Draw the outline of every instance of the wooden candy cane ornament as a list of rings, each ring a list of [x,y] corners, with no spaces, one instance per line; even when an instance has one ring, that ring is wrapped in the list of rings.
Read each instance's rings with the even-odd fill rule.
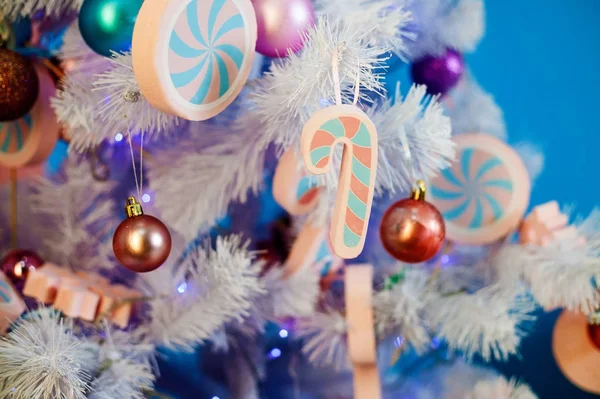
[[[364,247],[373,199],[378,157],[378,148],[376,127],[367,115],[354,105],[342,105],[337,72],[337,51],[334,55],[334,78],[337,88],[336,96],[338,104],[318,111],[306,124],[303,130],[301,143],[302,153],[306,167],[313,174],[326,174],[331,166],[331,156],[337,143],[344,144],[338,190],[333,214],[330,234],[332,245],[336,254],[345,259],[351,259],[359,256]],[[358,81],[356,85],[355,102],[358,97]]]
[[[354,380],[354,399],[381,399],[381,388],[377,363],[376,342],[374,328],[374,319],[372,301],[373,294],[372,290],[373,268],[370,264],[346,267],[345,286],[346,316],[348,327],[348,346],[349,356],[354,368],[353,372]]]

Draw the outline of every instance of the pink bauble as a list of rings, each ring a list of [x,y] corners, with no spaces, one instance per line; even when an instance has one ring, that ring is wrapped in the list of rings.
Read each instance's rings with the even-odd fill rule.
[[[287,56],[289,50],[296,53],[303,48],[302,35],[314,24],[315,14],[311,0],[252,0],[256,14],[258,26],[258,39],[256,47],[256,51],[268,57],[274,58]]]

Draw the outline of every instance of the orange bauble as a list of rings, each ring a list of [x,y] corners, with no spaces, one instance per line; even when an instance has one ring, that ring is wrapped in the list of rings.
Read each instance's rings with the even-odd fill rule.
[[[129,197],[126,211],[128,216],[117,228],[113,236],[113,249],[116,257],[122,265],[131,270],[140,273],[150,272],[161,266],[167,259],[171,250],[171,236],[166,226],[158,219],[152,216],[143,214],[142,208],[133,197]]]
[[[424,185],[420,182],[420,187],[413,192],[412,197],[397,202],[390,207],[383,216],[380,227],[380,234],[382,243],[385,249],[397,260],[408,263],[420,263],[431,259],[441,248],[445,239],[445,225],[443,217],[436,207],[425,201],[425,194]]]

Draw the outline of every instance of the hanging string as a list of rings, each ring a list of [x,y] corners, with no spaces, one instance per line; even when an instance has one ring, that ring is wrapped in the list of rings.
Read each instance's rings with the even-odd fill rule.
[[[338,105],[342,105],[341,85],[340,81],[339,70],[339,50],[336,48],[333,53],[332,58],[332,69],[334,85],[335,90],[336,104]]]
[[[133,148],[132,140],[131,136],[131,132],[129,131],[127,137],[128,135],[128,139],[131,157],[134,175],[135,182],[138,195],[138,198],[141,198],[141,192],[140,185],[138,181],[137,169],[135,163],[135,158]]]
[[[359,70],[357,72],[355,83],[354,94],[353,105],[356,106],[358,102],[360,93],[360,67]]]
[[[143,175],[143,167],[144,147],[144,131],[141,132],[140,154],[140,192],[143,193],[143,186],[144,182]],[[140,195],[140,200],[142,199]]]

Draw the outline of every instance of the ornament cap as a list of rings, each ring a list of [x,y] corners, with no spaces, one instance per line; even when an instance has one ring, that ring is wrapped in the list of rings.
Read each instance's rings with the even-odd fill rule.
[[[414,200],[423,201],[425,200],[426,194],[426,188],[425,184],[423,180],[418,180],[415,184],[415,186],[412,191],[411,194],[410,198]]]
[[[141,204],[138,203],[135,197],[129,197],[127,200],[125,208],[126,213],[128,218],[139,216],[144,214],[143,211]]]

